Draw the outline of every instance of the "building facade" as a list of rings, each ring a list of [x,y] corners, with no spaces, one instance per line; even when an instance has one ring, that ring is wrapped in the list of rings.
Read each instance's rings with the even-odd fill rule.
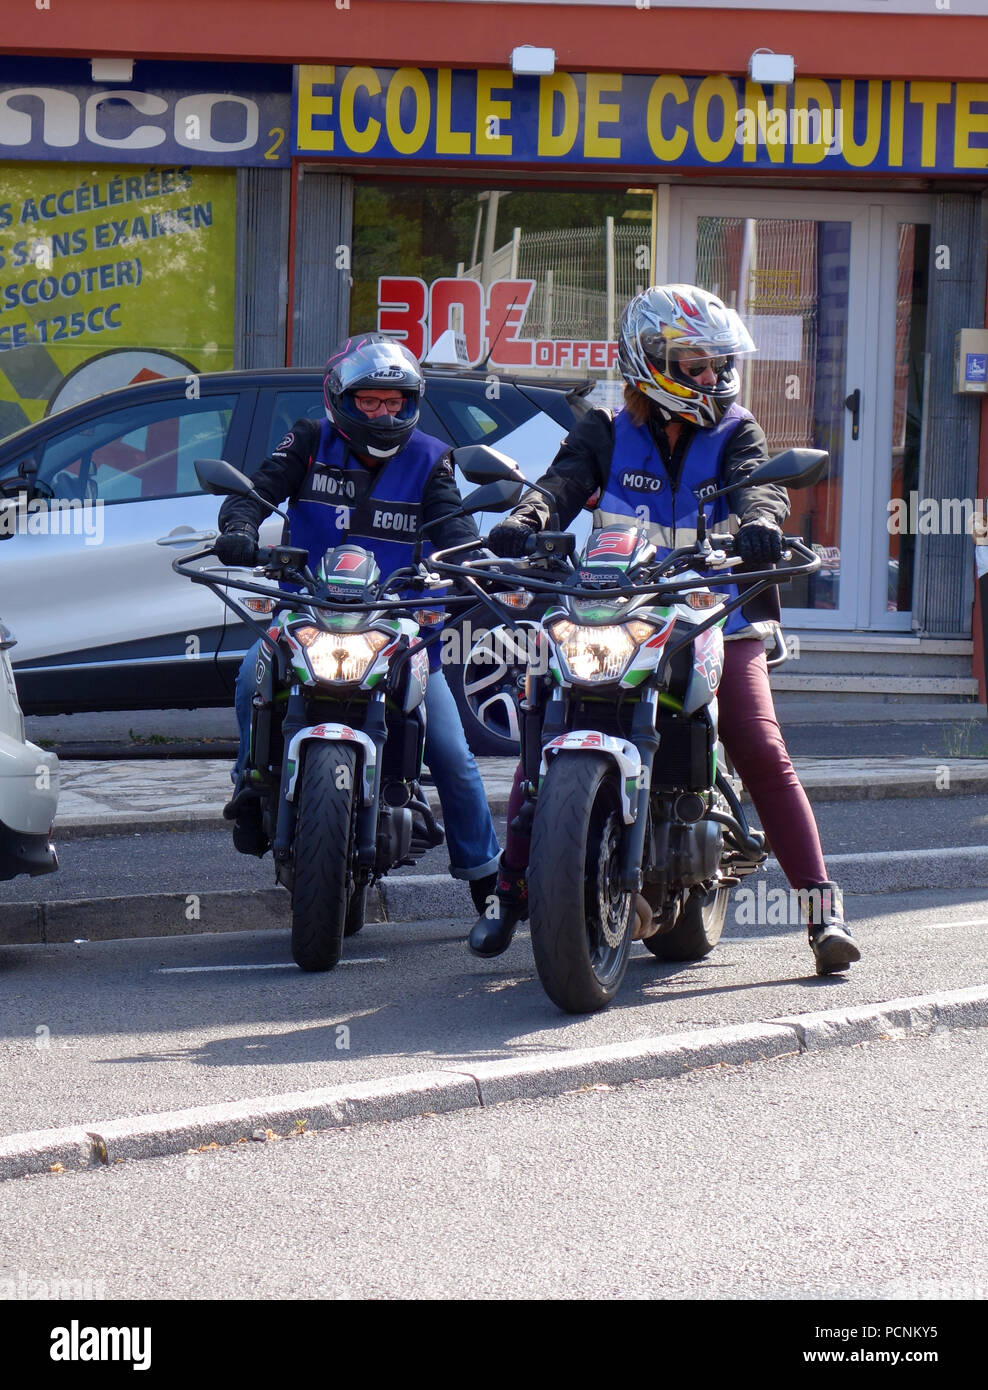
[[[988,164],[988,4],[965,0],[861,0],[807,1],[797,16],[779,3],[670,6],[651,0],[444,0],[293,0],[237,7],[215,0],[208,14],[177,0],[166,26],[118,0],[93,0],[84,27],[39,3],[12,22],[0,72],[0,429],[15,428],[73,390],[86,394],[148,371],[320,362],[343,333],[381,327],[424,355],[452,327],[465,359],[496,377],[506,371],[592,377],[597,400],[617,400],[615,328],[625,301],[641,286],[669,280],[703,284],[740,310],[760,351],[744,368],[743,401],[763,424],[771,447],[822,446],[832,455],[827,481],[793,496],[792,528],[819,549],[822,571],[787,596],[786,623],[818,657],[815,676],[794,662],[776,684],[811,693],[830,672],[844,687],[974,700],[981,671],[970,521],[988,493],[988,435],[980,344],[955,361],[956,333],[985,328]],[[759,48],[794,59],[793,81],[753,81],[749,62]],[[135,61],[128,81],[92,68],[91,57]]]

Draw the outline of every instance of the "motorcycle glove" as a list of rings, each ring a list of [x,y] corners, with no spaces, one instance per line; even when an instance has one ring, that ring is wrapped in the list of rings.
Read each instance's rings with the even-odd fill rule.
[[[529,537],[534,535],[538,529],[529,522],[520,518],[514,520],[510,519],[494,527],[487,538],[487,545],[496,555],[506,558],[518,558],[524,556]]]
[[[743,524],[735,536],[735,553],[741,557],[746,564],[762,565],[779,562],[782,552],[782,532],[773,522],[757,520]]]
[[[215,543],[214,552],[223,565],[249,567],[256,565],[258,552],[258,530],[249,524],[240,524],[223,532]]]

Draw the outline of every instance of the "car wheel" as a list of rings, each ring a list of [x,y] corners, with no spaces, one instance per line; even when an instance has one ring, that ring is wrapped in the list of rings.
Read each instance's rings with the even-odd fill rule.
[[[517,700],[524,684],[525,662],[512,660],[511,630],[503,628],[478,631],[471,641],[462,664],[447,666],[445,674],[460,713],[469,746],[476,755],[515,757],[519,754],[520,727]]]

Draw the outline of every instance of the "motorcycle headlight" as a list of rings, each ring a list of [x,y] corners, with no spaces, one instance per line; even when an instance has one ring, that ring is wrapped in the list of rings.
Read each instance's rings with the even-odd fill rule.
[[[559,619],[548,625],[548,630],[570,673],[575,679],[591,682],[601,682],[617,680],[632,659],[637,649],[657,631],[656,625],[640,620],[634,620],[625,624],[596,627],[577,625],[566,619]]]
[[[391,635],[373,630],[356,633],[338,633],[308,626],[295,629],[293,634],[297,642],[304,648],[306,657],[313,674],[317,679],[332,682],[355,683],[363,679],[376,656],[392,639]]]

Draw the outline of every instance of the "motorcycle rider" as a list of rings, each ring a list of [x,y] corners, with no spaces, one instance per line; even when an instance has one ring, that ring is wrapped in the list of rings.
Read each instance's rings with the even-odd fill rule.
[[[417,429],[425,383],[415,358],[399,343],[376,332],[349,338],[331,354],[324,373],[324,420],[300,419],[251,478],[261,496],[276,506],[288,498],[290,544],[308,549],[311,569],[329,548],[353,541],[372,552],[383,575],[410,563],[419,525],[443,519],[429,534],[437,549],[480,538],[473,518],[454,515],[461,503],[447,444]],[[424,756],[435,781],[443,812],[452,878],[467,880],[478,912],[488,900],[495,884],[499,847],[484,788],[452,695],[440,667],[440,643],[430,645],[430,670],[425,699],[427,717]],[[234,843],[241,852],[264,855],[269,843],[262,827],[260,800],[243,794],[258,643],[246,655],[237,678],[235,702],[241,742],[234,772],[235,794],[225,813],[235,817]],[[268,512],[251,498],[229,497],[221,506],[215,552],[223,564],[249,567],[257,563],[259,525]]]
[[[541,482],[555,496],[560,526],[566,528],[583,505],[593,509],[595,527],[645,515],[660,558],[693,540],[702,492],[737,482],[734,492],[712,502],[711,528],[736,532],[735,547],[747,566],[761,569],[781,559],[782,525],[789,513],[787,494],[775,485],[744,486],[744,478],[767,457],[765,435],[749,412],[736,403],[740,384],[735,358],[757,350],[739,316],[713,295],[692,285],[665,285],[644,289],[626,307],[619,330],[619,366],[625,381],[624,408],[615,415],[595,408],[571,430]],[[718,698],[720,738],[752,798],[773,851],[793,888],[817,891],[800,895],[818,974],[841,971],[861,956],[844,921],[841,891],[827,875],[815,819],[792,764],[774,711],[763,641],[781,614],[776,586],[733,612],[725,623],[725,662]],[[530,840],[511,824],[524,804],[518,770],[508,808],[508,834],[497,887],[500,912],[479,917],[468,938],[473,953],[491,958],[508,948],[516,922],[527,916],[525,878]],[[547,500],[532,492],[490,533],[487,545],[501,556],[522,556],[529,536],[548,525]]]

